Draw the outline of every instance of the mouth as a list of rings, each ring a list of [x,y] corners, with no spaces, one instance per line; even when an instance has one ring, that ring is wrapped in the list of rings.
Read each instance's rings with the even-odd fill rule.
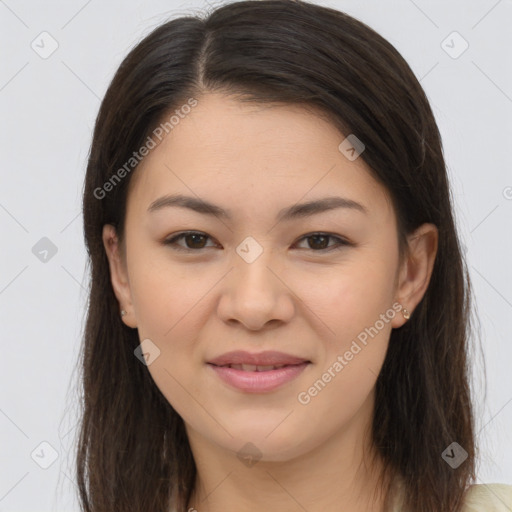
[[[219,365],[208,363],[207,366],[211,368],[216,376],[231,388],[246,393],[266,393],[274,391],[289,383],[299,376],[311,363],[308,360],[303,362],[294,364],[268,365],[234,364]]]

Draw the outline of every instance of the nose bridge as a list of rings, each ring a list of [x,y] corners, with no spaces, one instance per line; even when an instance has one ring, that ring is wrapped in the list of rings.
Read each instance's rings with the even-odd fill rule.
[[[219,306],[219,314],[226,320],[236,320],[252,329],[257,329],[271,320],[288,320],[293,313],[293,306],[288,289],[276,275],[279,266],[275,252],[270,249],[268,243],[265,247],[249,237],[237,247],[233,263],[234,268],[230,273],[224,295]]]
[[[276,291],[276,278],[271,270],[272,266],[277,266],[269,243],[264,246],[251,237],[247,237],[236,249],[234,277],[237,294],[243,293],[248,298],[255,296],[261,295],[261,299],[268,300],[269,297],[274,295]]]

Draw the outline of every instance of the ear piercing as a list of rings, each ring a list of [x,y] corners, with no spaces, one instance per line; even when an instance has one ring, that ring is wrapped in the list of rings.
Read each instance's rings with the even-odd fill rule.
[[[121,310],[121,316],[124,317],[127,313],[125,310]]]

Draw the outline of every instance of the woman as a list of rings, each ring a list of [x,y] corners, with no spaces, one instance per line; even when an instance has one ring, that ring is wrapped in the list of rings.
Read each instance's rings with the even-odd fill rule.
[[[133,49],[120,66],[104,98],[95,127],[84,190],[84,225],[91,266],[91,288],[83,357],[84,406],[77,462],[81,504],[85,511],[274,511],[432,511],[509,510],[512,505],[512,486],[474,484],[476,446],[468,373],[470,286],[454,222],[440,136],[426,96],[406,62],[390,44],[364,24],[336,10],[291,0],[241,1],[215,9],[207,18],[183,17],[161,25]]]

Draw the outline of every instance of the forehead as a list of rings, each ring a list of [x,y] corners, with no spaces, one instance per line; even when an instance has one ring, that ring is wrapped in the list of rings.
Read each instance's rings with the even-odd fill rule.
[[[369,210],[390,209],[389,198],[385,190],[372,176],[368,167],[360,157],[351,161],[338,148],[346,137],[335,126],[314,110],[298,105],[257,104],[243,103],[231,97],[220,94],[208,94],[198,98],[198,104],[186,115],[182,116],[160,143],[143,159],[131,179],[129,202],[147,208],[152,201],[166,193],[181,192],[207,199],[218,204],[235,203],[273,208],[277,200],[280,206],[329,194],[340,195],[365,203]]]

